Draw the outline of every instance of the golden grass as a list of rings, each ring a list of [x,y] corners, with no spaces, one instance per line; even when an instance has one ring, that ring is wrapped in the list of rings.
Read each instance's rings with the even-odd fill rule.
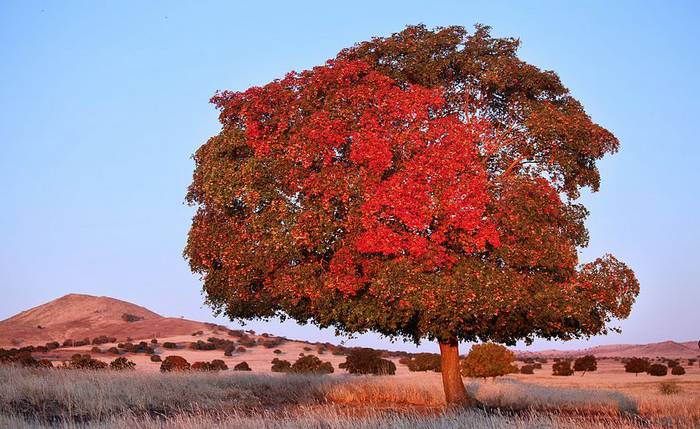
[[[304,427],[333,429],[338,428],[506,428],[654,428],[669,427],[692,428],[700,424],[700,405],[694,382],[680,383],[683,394],[663,395],[653,388],[660,384],[645,380],[642,388],[634,385],[630,392],[590,387],[561,386],[551,387],[517,377],[467,383],[468,390],[487,410],[445,410],[439,374],[425,373],[383,377],[266,375],[227,372],[223,373],[158,374],[141,372],[42,370],[0,367],[0,427],[121,428],[149,427],[164,428],[289,428]]]

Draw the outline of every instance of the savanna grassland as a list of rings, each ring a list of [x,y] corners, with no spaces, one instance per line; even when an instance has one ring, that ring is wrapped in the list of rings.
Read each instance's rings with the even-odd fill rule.
[[[307,375],[242,373],[229,371],[214,373],[160,373],[136,371],[97,371],[0,367],[0,427],[119,428],[151,427],[164,428],[297,428],[483,428],[659,428],[666,427],[695,428],[700,422],[700,370],[695,366],[682,376],[651,377],[645,374],[636,375],[623,373],[621,363],[613,360],[600,361],[598,371],[581,376],[554,377],[548,364],[533,375],[515,374],[493,380],[466,380],[468,392],[480,402],[478,409],[445,408],[440,374],[431,372],[411,373],[400,371],[394,376]],[[660,385],[673,381],[678,391],[672,394],[661,394]]]

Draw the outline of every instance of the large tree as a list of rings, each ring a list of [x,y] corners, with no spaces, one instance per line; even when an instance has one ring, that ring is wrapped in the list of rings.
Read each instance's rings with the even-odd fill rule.
[[[197,206],[185,253],[192,270],[202,276],[208,305],[234,319],[285,317],[348,333],[375,331],[392,338],[439,341],[446,398],[449,403],[469,403],[459,372],[458,341],[491,341],[508,344],[537,337],[567,339],[606,333],[610,320],[627,317],[639,289],[633,271],[610,255],[579,266],[577,249],[587,245],[586,209],[576,202],[582,187],[598,190],[600,178],[595,162],[619,147],[613,134],[593,122],[553,72],[540,70],[516,57],[518,41],[492,37],[484,26],[469,34],[460,26],[431,30],[415,25],[389,37],[358,44],[319,67],[240,92],[220,92],[211,99],[220,111],[221,131],[195,152],[196,167],[187,200]]]

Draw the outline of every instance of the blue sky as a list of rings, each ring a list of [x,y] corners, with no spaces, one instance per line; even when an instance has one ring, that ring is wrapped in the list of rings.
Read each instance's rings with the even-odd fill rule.
[[[697,339],[700,322],[700,267],[698,201],[700,146],[697,140],[700,88],[697,72],[700,61],[700,2],[347,2],[342,5],[331,2],[133,2],[3,1],[0,5],[0,240],[0,319],[70,292],[106,295],[138,303],[165,315],[212,321],[211,311],[202,305],[200,281],[190,273],[181,254],[193,210],[182,202],[194,167],[189,155],[218,130],[217,113],[207,101],[216,89],[241,90],[322,63],[343,48],[376,35],[388,35],[416,22],[432,26],[488,24],[496,36],[515,36],[522,40],[521,58],[540,67],[556,71],[593,118],[619,137],[622,151],[601,163],[602,183],[601,192],[583,197],[591,212],[588,224],[593,239],[581,255],[584,262],[610,251],[634,268],[643,287],[630,319],[621,323],[623,334],[596,338],[584,344]],[[274,323],[250,323],[253,329],[299,338],[331,340],[334,332]],[[413,350],[413,346],[365,334],[348,343]],[[538,341],[532,348],[580,347],[583,342],[557,343]],[[421,349],[436,350],[428,342]]]

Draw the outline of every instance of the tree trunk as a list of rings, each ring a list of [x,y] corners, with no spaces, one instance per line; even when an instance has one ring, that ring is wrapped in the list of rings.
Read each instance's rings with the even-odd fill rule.
[[[456,338],[445,342],[440,341],[441,363],[442,378],[447,406],[452,406],[456,405],[463,406],[470,406],[474,405],[472,400],[467,396],[460,371],[458,344]]]

